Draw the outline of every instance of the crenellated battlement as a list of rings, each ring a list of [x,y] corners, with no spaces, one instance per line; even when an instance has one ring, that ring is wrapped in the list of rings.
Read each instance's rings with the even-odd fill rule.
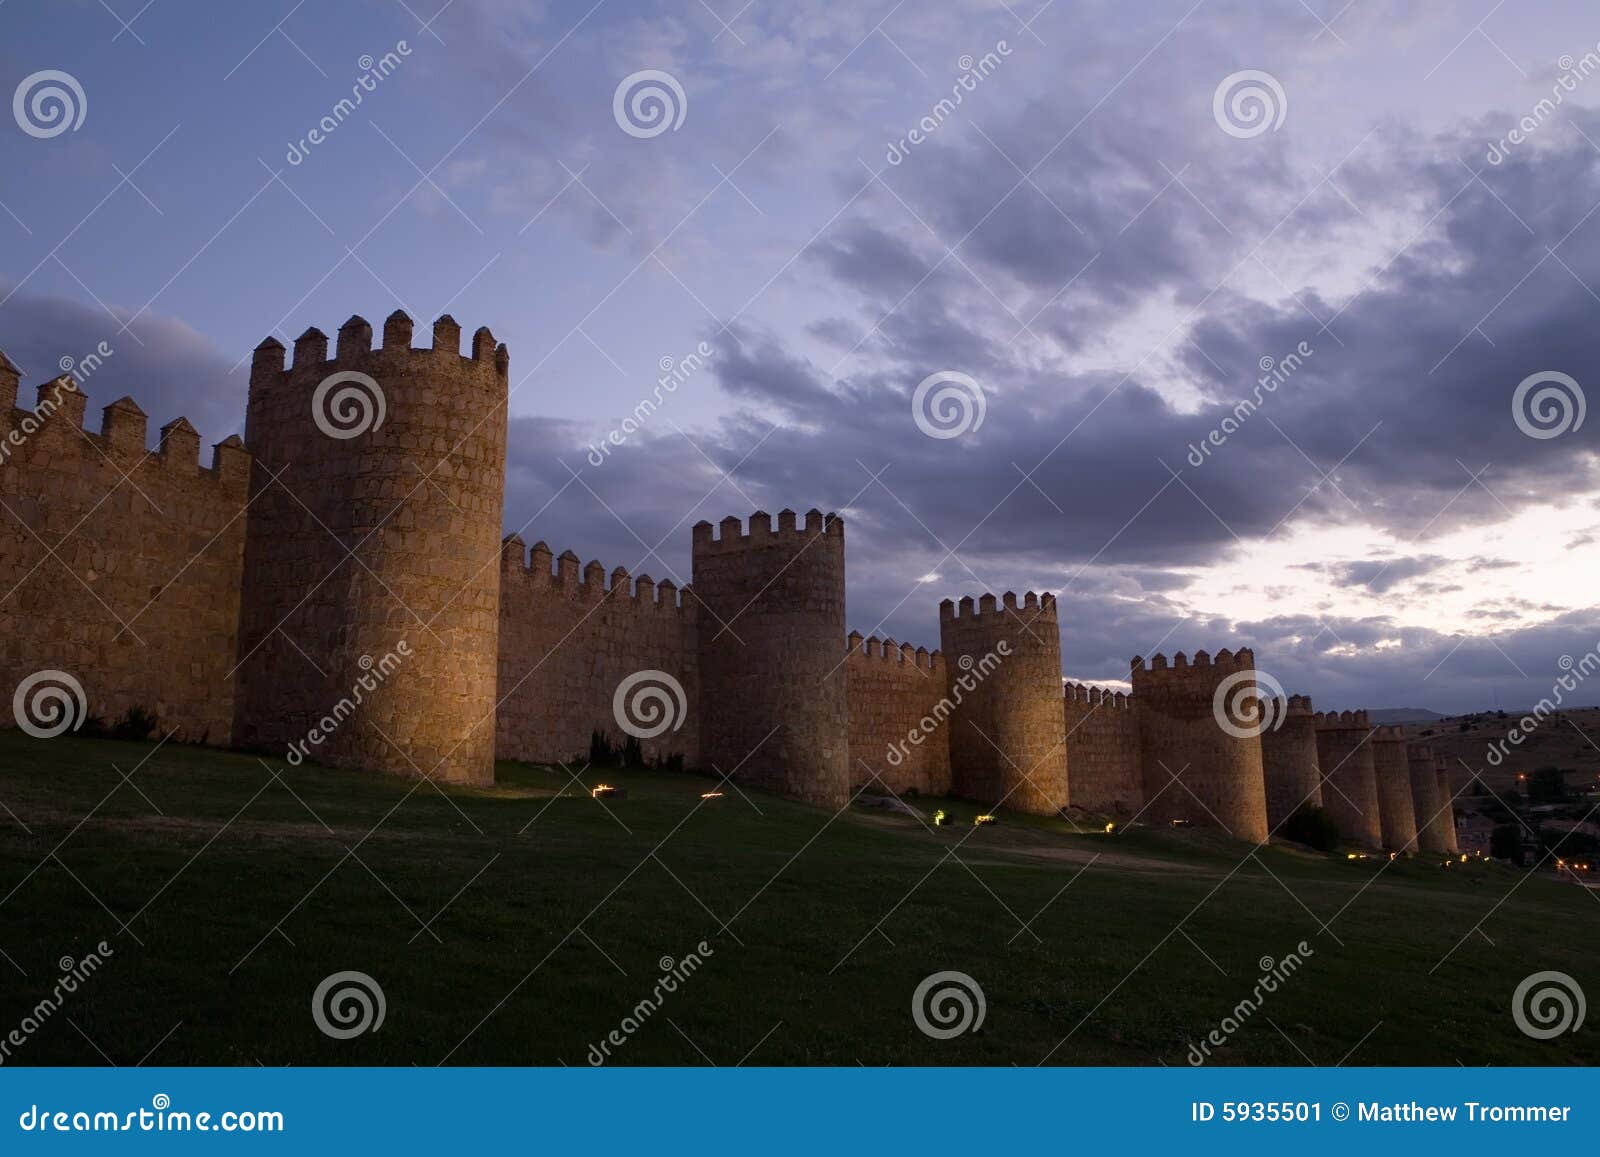
[[[966,595],[957,602],[947,598],[941,601],[939,608],[940,623],[945,623],[969,620],[986,616],[1024,613],[1030,622],[1036,619],[1057,620],[1056,597],[1047,591],[1041,595],[1027,590],[1020,604],[1016,593],[1007,591],[998,602],[993,593],[985,593],[976,600]]]
[[[1069,681],[1063,684],[1063,695],[1066,702],[1114,710],[1128,711],[1132,704],[1132,696],[1124,692],[1083,683]]]
[[[844,528],[843,520],[835,513],[824,513],[814,508],[806,512],[804,524],[798,524],[798,517],[794,511],[787,508],[779,512],[775,528],[771,515],[764,511],[756,511],[749,517],[748,526],[737,516],[724,517],[716,526],[705,520],[696,523],[692,529],[692,548],[695,555],[733,553],[772,545],[802,543],[820,536],[837,539],[842,543]]]
[[[850,661],[877,661],[895,665],[912,666],[927,672],[943,671],[943,654],[937,650],[930,651],[924,647],[913,647],[909,642],[898,644],[891,638],[865,637],[853,630],[846,638],[846,649]]]
[[[1406,738],[1404,728],[1398,725],[1386,724],[1381,724],[1374,727],[1372,737],[1375,742],[1404,742]]]
[[[1242,709],[1255,706],[1249,692],[1257,690],[1253,650],[1244,647],[1234,651],[1224,648],[1213,655],[1204,650],[1171,656],[1134,657],[1130,663],[1130,678],[1138,708],[1144,793],[1154,821],[1179,819],[1208,826],[1217,824],[1241,839],[1265,840],[1269,831],[1262,743],[1256,714],[1245,714]]]
[[[396,310],[384,321],[381,346],[374,347],[372,325],[356,314],[338,328],[334,357],[328,357],[329,337],[315,326],[309,327],[294,341],[292,361],[286,361],[285,345],[270,335],[256,347],[251,361],[251,388],[271,387],[275,380],[325,375],[342,369],[368,371],[375,364],[394,369],[404,357],[424,363],[414,372],[433,373],[451,369],[451,362],[462,362],[491,371],[502,379],[508,375],[509,355],[505,344],[496,342],[488,327],[481,327],[472,335],[468,355],[461,354],[461,326],[448,314],[441,315],[433,324],[431,346],[413,347],[414,322],[404,311]]]
[[[1313,716],[1317,730],[1370,730],[1370,725],[1367,710],[1316,712]]]
[[[277,338],[263,340],[252,357],[245,439],[255,456],[248,524],[240,650],[237,742],[277,751],[300,739],[301,727],[360,677],[359,657],[388,653],[406,636],[415,653],[372,696],[381,728],[342,727],[317,754],[328,763],[459,782],[493,782],[500,552],[504,509],[509,356],[487,328],[478,329],[463,357],[460,326],[447,314],[434,322],[432,348],[415,350],[410,316],[398,310],[386,319],[379,347],[371,324],[356,314],[339,327],[331,357],[327,334],[311,326],[294,341],[291,363]]]
[[[114,463],[118,474],[131,473],[136,480],[159,475],[166,485],[192,492],[197,499],[209,496],[242,501],[248,486],[251,457],[236,434],[213,444],[209,467],[202,464],[202,437],[186,417],[177,417],[160,428],[156,449],[148,450],[148,416],[129,395],[103,406],[99,431],[89,429],[86,420],[88,399],[71,375],[61,375],[38,385],[34,409],[6,408],[0,419],[0,463],[29,461],[28,443],[35,441],[50,448],[44,457],[50,470],[92,475]],[[7,368],[12,364],[0,352],[0,362]],[[16,391],[7,391],[14,403]]]
[[[859,667],[841,659],[841,641],[847,638],[844,523],[837,515],[808,510],[803,529],[792,509],[780,511],[775,529],[767,512],[754,511],[746,528],[738,517],[725,517],[716,529],[703,520],[692,528],[693,586],[700,613],[697,651],[705,703],[716,706],[702,714],[702,755],[709,764],[745,781],[823,806],[841,808],[848,801],[853,780],[849,750],[850,723],[847,705],[847,681]]]
[[[670,580],[655,581],[647,574],[632,577],[626,568],[617,567],[608,572],[597,559],[580,566],[580,557],[569,549],[554,557],[546,543],[538,541],[529,549],[520,536],[513,534],[501,540],[501,571],[503,582],[526,584],[527,592],[535,595],[552,594],[580,603],[593,603],[608,599],[615,603],[632,602],[642,611],[692,614],[696,605],[690,584],[680,588]],[[515,595],[502,585],[502,600]]]
[[[136,706],[155,714],[162,728],[189,742],[228,742],[235,694],[232,680],[242,572],[244,531],[252,458],[236,435],[213,445],[209,467],[201,464],[201,433],[183,416],[163,424],[152,450],[148,416],[130,396],[103,406],[97,430],[86,419],[89,400],[74,377],[62,375],[38,385],[33,409],[17,408],[20,372],[0,353],[0,491],[6,500],[8,530],[0,538],[0,590],[9,591],[0,610],[0,686],[12,687],[41,665],[70,672],[82,683],[91,713],[111,720]],[[9,721],[10,699],[0,706],[0,722]]]
[[[1148,666],[1143,656],[1136,656],[1131,660],[1130,672],[1145,678],[1180,678],[1183,672],[1206,672],[1207,679],[1213,675],[1225,675],[1241,670],[1253,670],[1255,666],[1253,651],[1247,647],[1234,651],[1224,648],[1213,656],[1204,649],[1195,651],[1191,660],[1184,652],[1176,652],[1169,663],[1167,656],[1157,653],[1150,658]]]

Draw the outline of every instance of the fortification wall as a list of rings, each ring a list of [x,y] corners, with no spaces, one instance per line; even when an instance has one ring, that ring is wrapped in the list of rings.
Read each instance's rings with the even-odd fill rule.
[[[1300,806],[1320,807],[1324,804],[1315,725],[1311,699],[1302,695],[1291,695],[1270,705],[1270,717],[1275,723],[1262,731],[1261,738],[1269,827],[1274,833]]]
[[[1372,738],[1375,783],[1378,796],[1381,834],[1384,848],[1399,852],[1413,852],[1417,850],[1417,823],[1410,780],[1409,765],[1403,728],[1381,725]]]
[[[1450,762],[1445,756],[1436,755],[1436,780],[1442,833],[1446,841],[1446,851],[1452,854],[1458,853],[1459,848],[1455,824],[1454,791],[1451,785]]]
[[[309,743],[304,758],[410,776],[483,783],[493,782],[500,541],[504,483],[508,355],[485,327],[473,334],[470,356],[460,356],[460,327],[447,315],[435,321],[431,349],[412,349],[412,321],[398,311],[385,321],[382,348],[373,349],[371,325],[354,316],[339,331],[336,356],[329,360],[327,338],[313,327],[295,342],[292,368],[285,368],[283,345],[269,338],[257,348],[251,370],[246,439],[256,457],[251,483],[239,652],[236,742],[283,753]]]
[[[969,595],[956,604],[947,599],[940,604],[941,649],[945,657],[949,696],[955,707],[949,726],[951,793],[989,805],[1051,816],[1069,804],[1067,751],[1062,700],[1059,627],[1054,595],[1027,593],[1020,605],[1014,592],[1006,592],[999,606],[993,594],[985,594],[975,603]]]
[[[1316,713],[1319,762],[1324,779],[1323,805],[1334,819],[1343,838],[1358,845],[1376,848],[1382,846],[1382,828],[1373,754],[1369,736],[1372,730],[1365,711]]]
[[[1152,823],[1178,819],[1202,826],[1221,826],[1237,838],[1260,842],[1269,834],[1261,737],[1256,730],[1236,725],[1234,735],[1219,725],[1215,702],[1226,680],[1229,703],[1253,692],[1254,654],[1246,648],[1235,654],[1219,650],[1214,662],[1204,650],[1195,653],[1193,665],[1179,652],[1170,666],[1163,655],[1154,656],[1148,669],[1140,656],[1132,660],[1133,695],[1139,720],[1146,819]]]
[[[701,714],[701,762],[724,775],[826,807],[841,808],[849,799],[850,772],[846,661],[844,524],[836,515],[810,510],[800,528],[794,511],[780,511],[776,531],[767,512],[754,512],[745,534],[737,517],[723,518],[717,535],[708,521],[693,527],[693,587],[697,601],[701,690],[708,709]]]
[[[948,687],[943,653],[875,637],[866,639],[852,631],[846,641],[846,674],[849,727],[849,774],[852,785],[865,785],[868,792],[901,794],[909,790],[928,795],[945,795],[950,789],[948,727],[942,702]]]
[[[587,759],[593,731],[599,730],[619,746],[629,734],[639,739],[646,757],[653,760],[680,753],[689,767],[699,764],[700,689],[696,608],[689,587],[680,592],[670,580],[656,584],[647,574],[632,580],[624,567],[607,574],[597,560],[580,569],[578,555],[568,550],[555,559],[543,541],[526,550],[520,537],[512,535],[501,545],[496,750],[500,758],[545,762]]]
[[[1144,803],[1138,719],[1127,694],[1077,683],[1067,683],[1063,689],[1065,736],[1072,806],[1102,813],[1129,815],[1137,812]]]
[[[234,436],[214,448],[209,469],[200,465],[200,434],[182,417],[161,428],[158,450],[146,452],[147,416],[127,397],[104,408],[99,433],[84,429],[86,397],[67,376],[39,386],[37,411],[16,409],[20,375],[0,353],[0,726],[13,726],[13,695],[23,681],[43,670],[63,671],[82,686],[88,714],[113,722],[133,706],[155,712],[160,730],[191,742],[228,742],[234,701],[233,667],[244,543],[244,512],[251,459]]]
[[[1448,853],[1451,847],[1448,819],[1441,805],[1435,755],[1429,746],[1422,744],[1411,744],[1407,746],[1408,772],[1412,795],[1414,813],[1418,828],[1418,844],[1421,851],[1428,853]]]

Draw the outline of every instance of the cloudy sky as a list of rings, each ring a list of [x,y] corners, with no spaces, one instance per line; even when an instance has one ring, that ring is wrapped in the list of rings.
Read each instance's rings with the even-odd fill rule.
[[[0,344],[34,384],[105,341],[115,353],[86,386],[94,407],[131,392],[157,424],[183,413],[212,441],[242,428],[245,358],[258,340],[404,309],[424,323],[443,311],[510,344],[513,394],[506,528],[617,567],[688,581],[689,524],[757,509],[838,510],[847,518],[850,621],[856,629],[935,647],[938,599],[1005,589],[1058,591],[1067,675],[1113,681],[1134,654],[1253,645],[1259,668],[1325,707],[1514,708],[1547,694],[1563,663],[1600,645],[1593,578],[1600,537],[1599,418],[1578,425],[1583,390],[1600,380],[1600,12],[1571,2],[1101,0],[687,0],[683,2],[428,0],[218,5],[192,0],[11,0],[0,8],[0,81],[20,98],[0,132]],[[606,455],[591,451],[701,342],[712,353]],[[31,101],[45,69],[69,74],[82,121],[64,129]],[[330,132],[309,136],[386,53],[396,64]]]

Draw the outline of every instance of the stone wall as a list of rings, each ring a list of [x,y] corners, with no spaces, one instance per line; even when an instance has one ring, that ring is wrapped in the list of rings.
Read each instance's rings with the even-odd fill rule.
[[[1449,759],[1439,754],[1436,758],[1436,779],[1442,825],[1442,833],[1447,842],[1446,851],[1453,854],[1459,851],[1455,822],[1454,801],[1454,793],[1451,783]]]
[[[1409,764],[1403,730],[1399,727],[1380,726],[1371,739],[1383,847],[1396,852],[1414,852],[1417,848],[1417,822],[1410,779]]]
[[[82,686],[88,714],[113,722],[134,706],[155,713],[162,734],[175,730],[180,740],[226,744],[231,730],[235,685],[232,681],[250,459],[235,436],[215,446],[209,470],[200,465],[200,435],[182,417],[161,428],[158,451],[146,452],[147,417],[130,398],[105,406],[99,433],[83,429],[87,399],[69,376],[39,386],[37,411],[16,410],[19,374],[0,354],[0,725],[13,726],[13,696],[22,681],[45,669],[64,672]]]
[[[1137,813],[1144,803],[1137,715],[1126,693],[1070,682],[1063,687],[1063,700],[1067,762],[1070,779],[1070,805],[1099,813],[1130,815]]]
[[[1414,813],[1418,829],[1418,843],[1421,851],[1431,853],[1448,853],[1452,845],[1448,818],[1439,795],[1439,787],[1435,756],[1431,748],[1423,744],[1407,745],[1408,773],[1411,787]]]
[[[1286,699],[1278,699],[1269,707],[1272,724],[1261,733],[1269,828],[1275,832],[1299,807],[1323,807],[1324,799],[1315,725],[1310,697],[1292,694]]]
[[[1334,819],[1343,838],[1358,845],[1375,848],[1382,846],[1382,828],[1372,749],[1369,739],[1372,730],[1365,711],[1324,712],[1316,715],[1319,762],[1325,782],[1323,795],[1324,805]]]
[[[385,322],[382,349],[372,349],[372,327],[357,317],[341,326],[334,360],[324,334],[311,328],[295,342],[292,368],[285,369],[283,346],[270,338],[257,349],[251,371],[246,440],[254,454],[240,633],[236,741],[280,753],[314,738],[305,758],[342,766],[476,783],[493,782],[500,541],[504,483],[508,356],[486,328],[474,333],[468,358],[460,355],[460,327],[447,315],[434,322],[432,349],[411,349],[412,321],[398,311]],[[373,687],[373,670],[401,651],[410,651]]]
[[[803,528],[797,525],[794,511],[780,511],[776,531],[767,512],[754,512],[746,534],[738,517],[723,518],[718,535],[704,520],[693,527],[693,587],[697,601],[701,690],[707,709],[701,713],[701,760],[711,770],[789,796],[836,809],[847,803],[851,781],[844,639],[846,634],[844,524],[836,515],[809,510]]]
[[[948,689],[943,653],[863,636],[852,631],[846,641],[847,702],[849,721],[850,783],[875,794],[885,791],[898,795],[910,790],[926,795],[945,795],[950,789],[947,707],[939,707]]]
[[[619,746],[629,734],[639,739],[647,759],[682,755],[687,766],[699,764],[700,689],[696,608],[689,587],[680,594],[671,580],[657,584],[646,574],[633,581],[623,567],[611,571],[609,588],[604,568],[593,560],[580,572],[578,555],[566,550],[555,560],[543,541],[528,550],[515,534],[503,542],[499,612],[497,756],[537,763],[587,759],[593,732],[600,731]],[[623,688],[621,712],[616,699]]]
[[[1000,606],[993,594],[984,594],[976,603],[969,595],[956,604],[947,599],[940,604],[941,643],[954,711],[948,727],[952,793],[984,804],[1051,816],[1069,804],[1067,755],[1061,685],[1060,638],[1054,595],[1028,592],[1020,605],[1015,594],[1007,591]]]
[[[1268,833],[1266,793],[1260,734],[1243,727],[1234,735],[1219,725],[1215,702],[1226,680],[1229,702],[1253,692],[1254,653],[1242,648],[1236,655],[1222,649],[1214,662],[1205,651],[1196,651],[1192,666],[1180,652],[1169,666],[1164,655],[1154,656],[1148,669],[1140,656],[1132,661],[1133,694],[1139,722],[1146,822],[1158,823],[1176,819],[1202,826],[1220,826],[1239,839],[1264,842]]]

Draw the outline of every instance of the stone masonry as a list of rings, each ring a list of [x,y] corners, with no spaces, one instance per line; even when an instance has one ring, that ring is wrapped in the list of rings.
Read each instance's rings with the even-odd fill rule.
[[[110,722],[136,707],[155,713],[163,734],[335,766],[477,784],[493,782],[495,757],[547,763],[587,758],[593,736],[638,739],[645,759],[671,758],[806,802],[838,809],[858,791],[962,796],[995,807],[1053,816],[1065,808],[1225,828],[1240,839],[1263,840],[1300,802],[1327,806],[1347,840],[1364,845],[1455,847],[1448,791],[1430,753],[1386,734],[1369,744],[1365,713],[1313,715],[1303,695],[1271,705],[1266,731],[1223,727],[1217,703],[1226,689],[1255,691],[1251,651],[1132,660],[1132,694],[1064,682],[1055,597],[1006,593],[939,604],[940,651],[846,632],[844,523],[835,515],[758,512],[692,528],[693,582],[682,587],[501,533],[505,481],[509,352],[483,327],[462,354],[460,326],[440,316],[427,348],[413,348],[413,321],[398,310],[384,322],[381,345],[360,316],[341,325],[332,358],[326,335],[312,327],[287,351],[270,337],[253,354],[244,440],[225,438],[201,468],[199,434],[182,417],[166,424],[151,451],[145,415],[129,397],[105,406],[99,433],[84,428],[86,397],[71,377],[44,383],[34,410],[17,409],[19,371],[0,353],[0,556],[0,690],[63,674],[82,686],[87,713]],[[11,693],[0,695],[0,723],[13,722]]]
[[[1392,851],[1407,853],[1417,851],[1417,822],[1404,735],[1402,728],[1381,725],[1372,737],[1371,743],[1383,846]]]
[[[1411,744],[1407,746],[1408,772],[1411,784],[1415,819],[1417,824],[1419,850],[1428,853],[1448,853],[1453,845],[1450,835],[1446,830],[1448,822],[1440,797],[1435,758],[1432,748],[1424,744]]]
[[[504,481],[508,356],[485,327],[473,335],[469,357],[460,354],[460,327],[447,315],[434,322],[431,349],[412,349],[412,320],[398,311],[385,322],[382,347],[374,350],[370,324],[354,316],[340,328],[334,359],[322,332],[310,328],[295,342],[292,367],[285,369],[283,346],[269,338],[257,348],[251,371],[245,438],[255,456],[247,524],[234,739],[241,746],[280,751],[314,734],[312,759],[335,765],[473,783],[493,782],[500,539]],[[393,655],[400,659],[381,680],[371,673]],[[348,712],[337,705],[353,701],[361,686],[360,709]],[[349,437],[339,424],[353,419],[359,432]]]
[[[738,518],[724,518],[716,536],[709,521],[692,528],[694,596],[698,601],[700,672],[703,701],[717,708],[702,715],[701,760],[717,773],[831,808],[847,803],[851,778],[846,694],[844,524],[837,516],[811,509],[800,527],[792,510],[780,511],[776,530],[768,513],[752,513],[746,534]]]
[[[1372,730],[1365,711],[1324,712],[1316,715],[1319,762],[1324,778],[1323,804],[1334,819],[1342,838],[1364,847],[1377,848],[1383,844],[1374,762],[1370,738]]]
[[[939,727],[946,710],[947,677],[943,654],[877,637],[865,639],[856,631],[847,637],[847,697],[849,720],[850,781],[867,791],[943,795],[950,791],[951,779],[948,742]]]
[[[1062,697],[1059,631],[1054,595],[1028,592],[1020,604],[1015,593],[1007,592],[999,605],[993,594],[963,598],[958,605],[947,599],[940,604],[941,645],[954,709],[948,729],[953,794],[988,805],[1053,816],[1069,804],[1067,758]]]
[[[1310,698],[1301,694],[1274,701],[1267,713],[1272,722],[1261,733],[1269,828],[1275,832],[1299,807],[1323,807],[1324,795],[1318,753],[1316,726]]]
[[[1075,683],[1066,683],[1064,693],[1067,761],[1070,775],[1070,800],[1074,807],[1127,817],[1138,812],[1144,801],[1138,719],[1129,694]]]
[[[1254,654],[1245,648],[1234,654],[1224,648],[1213,662],[1207,651],[1196,651],[1192,665],[1180,651],[1169,665],[1165,656],[1157,654],[1147,668],[1142,656],[1132,660],[1131,675],[1140,724],[1146,819],[1179,820],[1221,827],[1240,840],[1265,841],[1268,833],[1266,797],[1260,734],[1233,735],[1218,725],[1216,702],[1220,683],[1236,674],[1254,673]]]

